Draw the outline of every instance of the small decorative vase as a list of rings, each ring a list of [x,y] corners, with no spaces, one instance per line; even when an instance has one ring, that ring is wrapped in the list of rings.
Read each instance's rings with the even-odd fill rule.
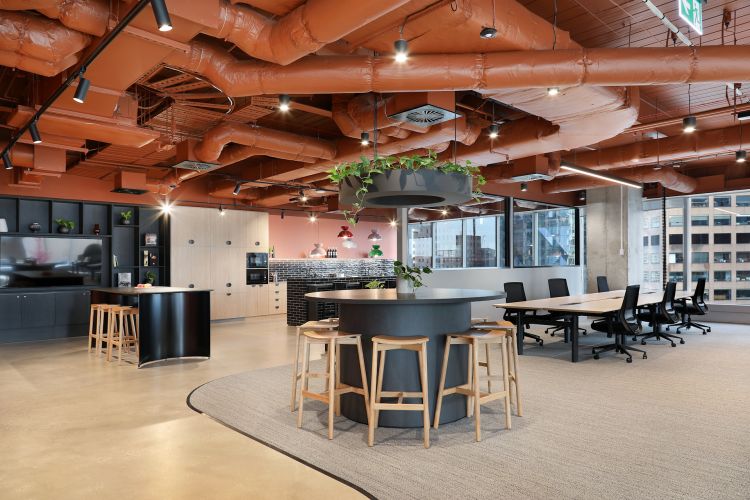
[[[130,225],[131,223],[131,219],[129,219],[121,218],[121,224],[124,225]]]
[[[34,222],[28,225],[29,229],[33,232],[31,233],[36,233],[40,231],[41,229],[41,224],[37,222]]]
[[[397,295],[407,296],[411,296],[415,294],[413,283],[409,280],[401,278],[397,278],[397,282],[396,285]]]
[[[69,234],[70,230],[67,226],[65,226],[59,225],[57,231],[61,234]]]
[[[383,253],[381,249],[380,251],[380,245],[376,244],[375,244],[371,246],[373,247],[372,248],[369,253],[369,257],[373,258],[378,257],[383,257]]]

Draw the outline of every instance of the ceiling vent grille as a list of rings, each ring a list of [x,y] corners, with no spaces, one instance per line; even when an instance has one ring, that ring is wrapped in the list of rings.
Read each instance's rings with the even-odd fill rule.
[[[448,110],[430,104],[426,104],[418,107],[405,110],[393,115],[389,115],[389,118],[396,120],[413,124],[418,126],[427,127],[447,121],[452,120],[460,116],[460,115]]]

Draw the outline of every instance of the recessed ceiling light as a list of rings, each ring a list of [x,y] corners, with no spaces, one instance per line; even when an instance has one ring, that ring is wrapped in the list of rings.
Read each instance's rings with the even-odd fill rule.
[[[493,27],[483,27],[481,31],[480,32],[480,37],[486,39],[492,39],[496,37],[497,35],[497,29]]]

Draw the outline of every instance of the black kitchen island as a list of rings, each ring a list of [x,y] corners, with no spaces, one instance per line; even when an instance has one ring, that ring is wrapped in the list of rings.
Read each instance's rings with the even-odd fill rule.
[[[505,298],[504,292],[472,289],[420,289],[411,296],[398,295],[395,289],[365,290],[360,289],[309,293],[305,295],[307,300],[339,304],[339,329],[345,332],[361,334],[366,369],[370,378],[372,337],[377,335],[400,336],[427,336],[428,391],[430,415],[434,416],[440,372],[444,349],[446,334],[468,331],[471,323],[471,302]],[[415,353],[407,351],[392,351],[387,355],[383,390],[420,391],[419,369]],[[468,346],[451,347],[451,355],[446,378],[447,387],[467,383]],[[361,387],[361,378],[355,349],[350,346],[341,346],[341,375],[343,383]],[[389,411],[380,413],[379,425],[389,427],[422,427],[422,413],[403,411]],[[361,423],[368,423],[362,396],[348,394],[342,396],[341,409],[342,415]],[[465,396],[449,396],[443,401],[440,423],[452,422],[466,416]]]
[[[147,288],[101,288],[91,290],[91,303],[101,303],[131,305],[139,308],[139,367],[149,363],[179,358],[201,358],[208,359],[210,355],[210,290],[169,287],[151,287]]]

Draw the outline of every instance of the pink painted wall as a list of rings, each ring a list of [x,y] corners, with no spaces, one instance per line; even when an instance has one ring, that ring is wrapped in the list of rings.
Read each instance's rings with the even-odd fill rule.
[[[387,223],[380,222],[360,221],[354,229],[350,227],[350,231],[354,234],[353,241],[357,243],[357,248],[347,249],[342,246],[342,240],[336,238],[342,227],[347,222],[341,218],[318,218],[316,222],[311,223],[307,216],[286,215],[283,221],[278,214],[269,214],[269,244],[275,248],[275,258],[306,258],[316,242],[323,243],[323,248],[336,247],[338,258],[362,258],[367,256],[372,244],[367,238],[373,228],[377,229],[383,239],[375,243],[380,245],[384,258],[396,259],[396,228],[392,227]]]

